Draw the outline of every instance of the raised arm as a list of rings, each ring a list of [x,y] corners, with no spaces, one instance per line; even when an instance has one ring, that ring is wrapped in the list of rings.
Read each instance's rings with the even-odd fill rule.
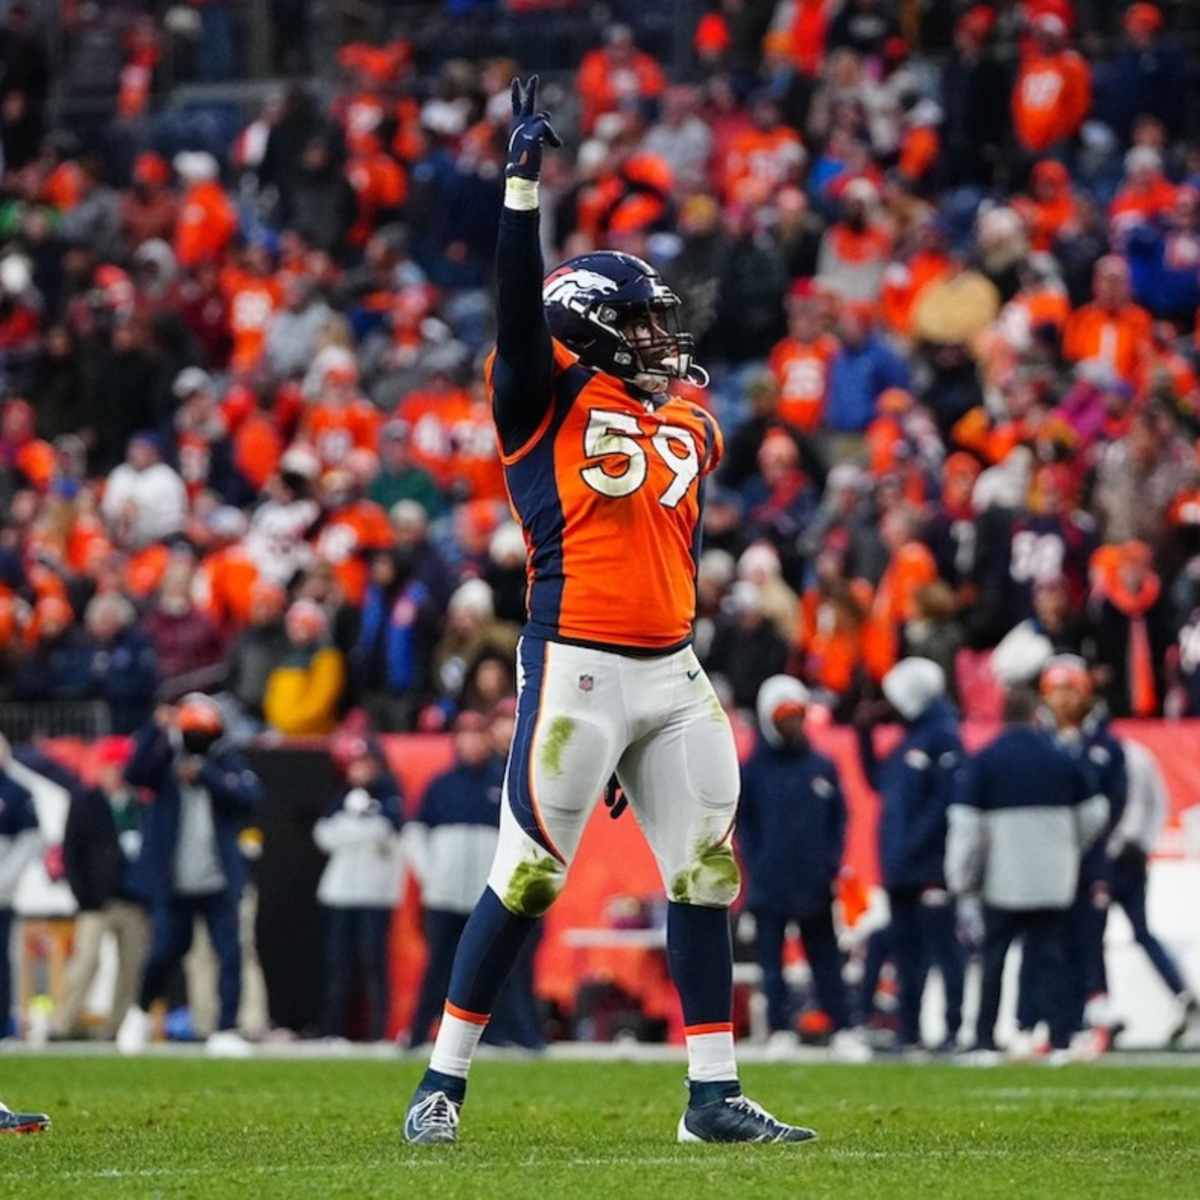
[[[551,401],[553,349],[542,305],[543,263],[540,244],[538,187],[543,143],[556,147],[562,144],[546,113],[536,111],[539,78],[534,74],[525,86],[515,78],[512,85],[513,118],[509,143],[504,206],[499,224],[496,257],[497,301],[497,353],[492,369],[494,415],[505,453],[515,452],[535,434]]]

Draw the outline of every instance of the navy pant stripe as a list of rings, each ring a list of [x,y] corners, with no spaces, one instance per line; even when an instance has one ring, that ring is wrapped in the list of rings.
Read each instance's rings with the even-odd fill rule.
[[[521,639],[519,653],[523,677],[512,749],[507,770],[507,793],[509,806],[521,827],[531,838],[556,858],[562,858],[549,841],[538,821],[530,788],[530,778],[534,737],[540,712],[546,659],[546,641],[526,634]]]

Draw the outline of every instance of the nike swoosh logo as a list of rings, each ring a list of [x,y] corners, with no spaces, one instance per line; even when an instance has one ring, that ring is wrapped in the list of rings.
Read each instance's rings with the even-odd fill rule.
[[[694,671],[690,671],[686,672],[688,680],[693,681],[698,677],[701,672],[701,669],[697,669]]]

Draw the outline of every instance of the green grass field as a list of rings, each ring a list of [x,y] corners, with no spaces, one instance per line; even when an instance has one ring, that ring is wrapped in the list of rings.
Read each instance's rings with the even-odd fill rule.
[[[749,1066],[743,1073],[748,1092],[785,1118],[807,1121],[820,1131],[820,1142],[802,1147],[678,1147],[672,1137],[684,1094],[678,1065],[562,1062],[478,1064],[458,1147],[410,1149],[399,1138],[402,1108],[421,1067],[402,1061],[215,1062],[184,1058],[132,1059],[0,1056],[0,1094],[14,1106],[47,1108],[55,1127],[45,1136],[0,1138],[0,1197],[46,1198],[388,1196],[557,1198],[569,1196],[634,1198],[680,1196],[909,1198],[1200,1196],[1200,1070],[1149,1067],[967,1069],[951,1066]]]

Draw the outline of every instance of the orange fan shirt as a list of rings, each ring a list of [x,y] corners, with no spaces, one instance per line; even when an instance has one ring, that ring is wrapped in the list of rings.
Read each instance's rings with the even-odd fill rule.
[[[839,349],[837,339],[824,333],[808,343],[790,337],[782,339],[773,349],[769,361],[769,366],[777,381],[780,391],[779,416],[791,425],[802,430],[813,430],[820,426],[824,411],[830,366]]]
[[[238,220],[235,208],[219,183],[214,180],[196,184],[189,189],[183,199],[175,232],[174,251],[179,265],[185,268],[218,258],[225,249],[237,228]]]
[[[1177,188],[1163,176],[1159,176],[1144,187],[1127,186],[1118,192],[1110,208],[1110,220],[1139,220],[1150,221],[1170,211],[1176,203]]]
[[[895,554],[880,581],[864,635],[864,660],[873,678],[881,680],[897,661],[899,648],[899,626],[914,615],[916,594],[923,587],[937,579],[937,566],[931,551],[921,542],[913,541],[901,547]]]
[[[472,400],[464,389],[453,389],[445,391],[418,391],[409,394],[396,409],[396,415],[409,425],[411,454],[414,461],[427,470],[444,489],[452,487],[455,480],[455,448],[452,431],[458,423],[471,421]]]
[[[689,642],[696,608],[695,575],[699,544],[703,478],[718,465],[724,444],[714,419],[696,404],[672,396],[655,408],[634,397],[616,377],[584,367],[563,344],[555,342],[553,394],[542,423],[525,444],[502,458],[511,506],[524,531],[528,552],[528,632],[540,636],[607,647],[668,651]],[[489,387],[493,357],[487,367]]]
[[[230,365],[236,371],[246,371],[256,366],[263,353],[268,328],[281,300],[281,289],[277,280],[237,270],[232,270],[222,274],[221,283],[229,302],[229,325],[233,346]]]
[[[785,181],[793,168],[801,162],[804,154],[801,140],[794,130],[783,126],[767,131],[752,126],[739,133],[731,142],[725,155],[722,174],[723,187],[727,200],[748,202],[757,199],[765,199],[776,186]]]
[[[1020,142],[1028,150],[1039,153],[1076,133],[1091,108],[1092,94],[1090,69],[1085,60],[1074,51],[1065,50],[1049,55],[1030,53],[1022,63],[1012,95],[1012,107],[1015,131]]]
[[[498,453],[490,404],[483,399],[474,400],[449,426],[452,451],[451,472],[464,494],[471,500],[504,500],[506,496],[503,469]]]
[[[1063,352],[1066,358],[1074,362],[1102,358],[1126,382],[1135,383],[1141,365],[1150,345],[1152,319],[1145,309],[1131,303],[1114,313],[1095,304],[1084,305],[1072,314],[1064,327]]]
[[[382,422],[382,414],[368,401],[360,397],[343,407],[317,405],[307,411],[301,423],[301,437],[314,447],[323,464],[328,467],[339,465],[352,449],[377,450],[379,428]]]

